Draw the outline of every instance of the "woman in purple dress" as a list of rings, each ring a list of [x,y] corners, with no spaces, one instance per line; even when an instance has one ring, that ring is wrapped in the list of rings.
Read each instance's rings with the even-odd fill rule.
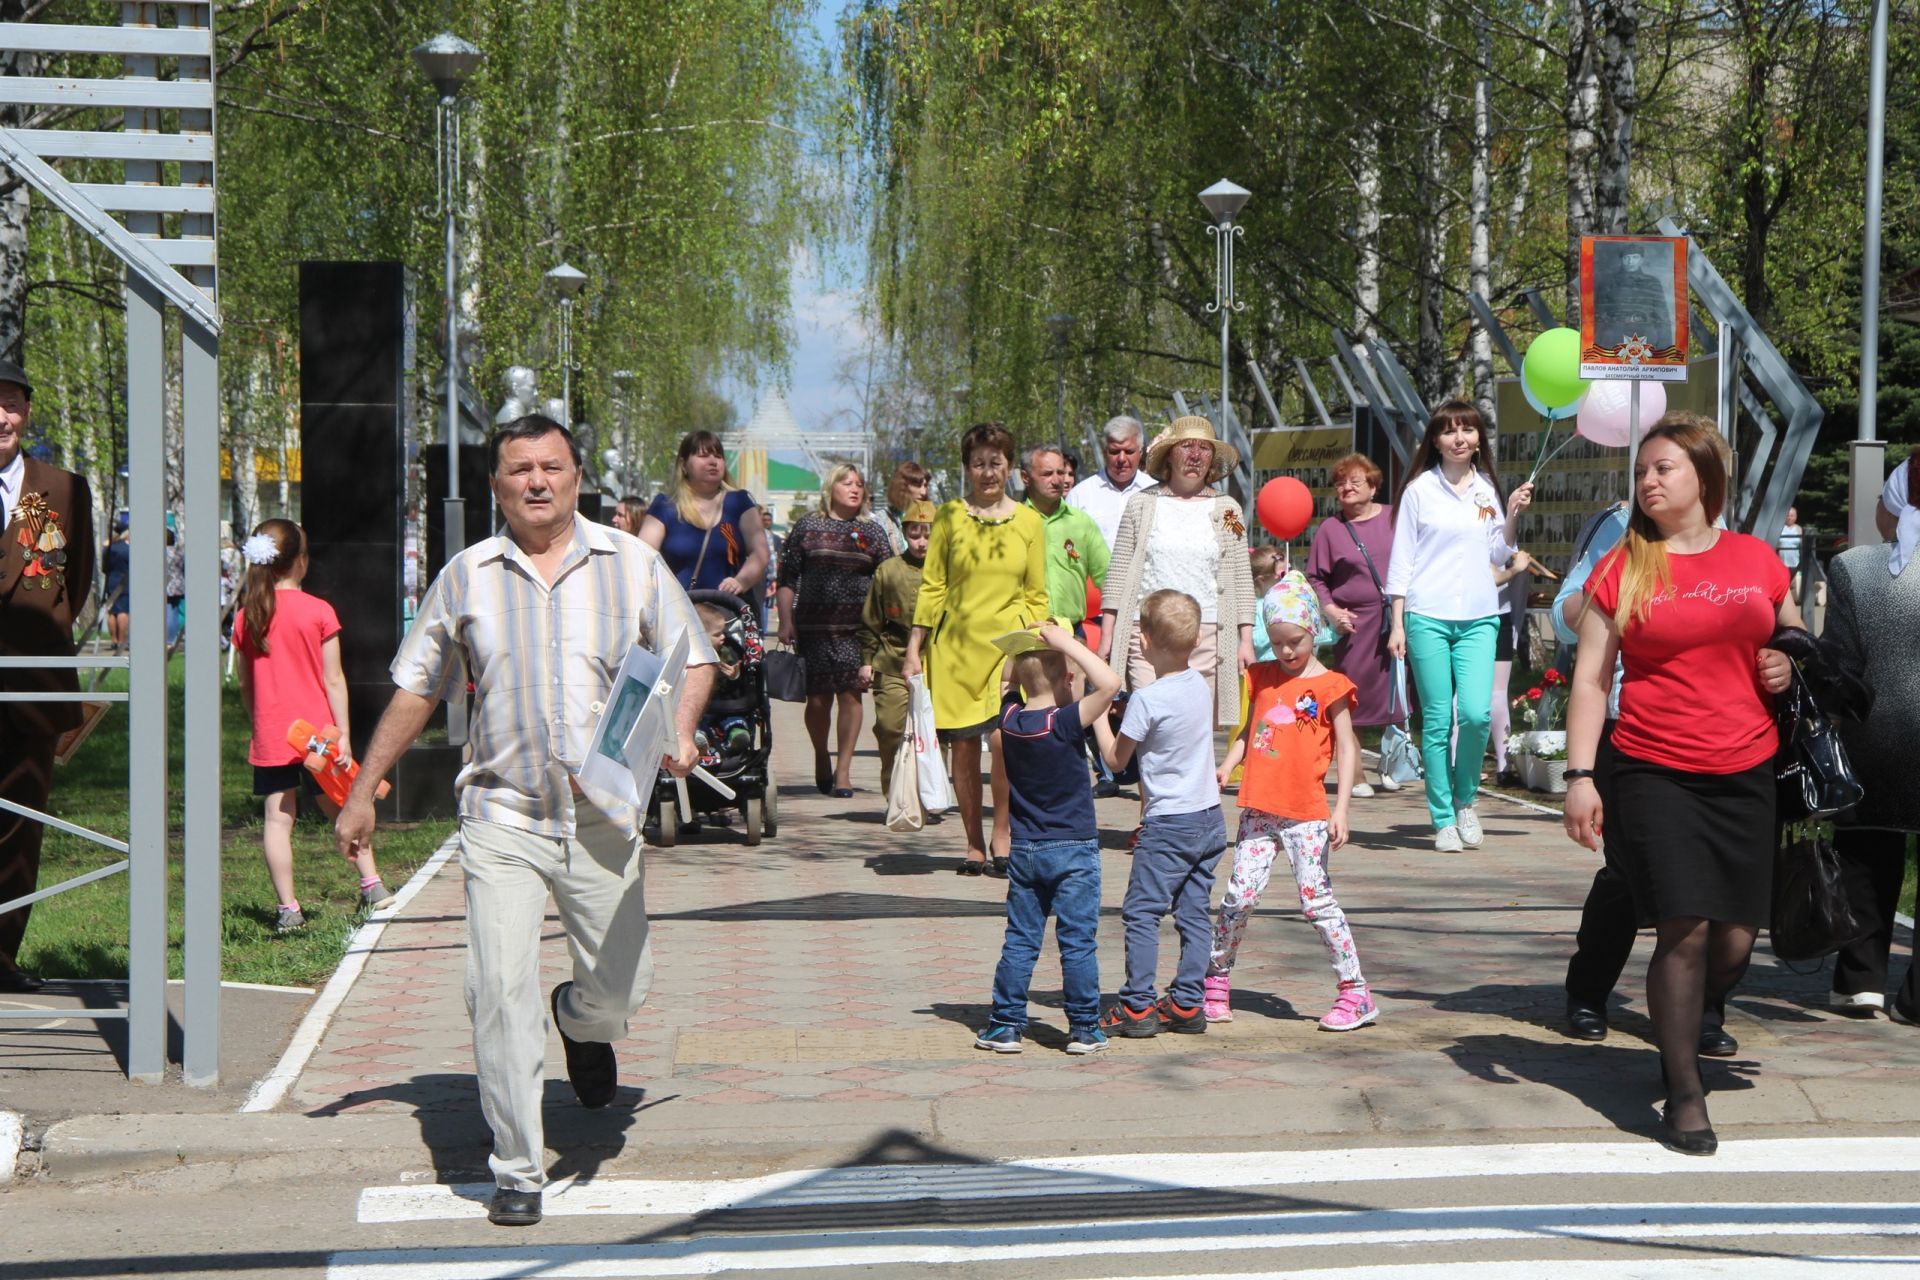
[[[1341,511],[1320,524],[1313,538],[1306,572],[1330,624],[1340,635],[1331,664],[1355,683],[1358,691],[1352,722],[1357,726],[1379,726],[1404,721],[1405,709],[1394,709],[1391,660],[1385,644],[1390,624],[1384,588],[1394,537],[1393,509],[1374,500],[1383,478],[1380,468],[1364,455],[1355,452],[1339,460],[1333,471],[1333,488]],[[1375,789],[1363,780],[1352,789],[1355,796],[1370,797]],[[1382,773],[1381,790],[1398,790],[1399,784]]]

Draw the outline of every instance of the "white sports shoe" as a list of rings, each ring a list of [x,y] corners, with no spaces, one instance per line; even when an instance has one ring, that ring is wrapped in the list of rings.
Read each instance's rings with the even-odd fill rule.
[[[1449,825],[1436,832],[1434,844],[1435,850],[1439,852],[1458,852],[1464,849],[1460,829],[1455,825]]]
[[[1372,798],[1375,794],[1375,789],[1369,784],[1363,781],[1356,784],[1351,790],[1351,796],[1355,798]]]
[[[1872,1018],[1876,1011],[1882,1011],[1886,1008],[1884,995],[1878,992],[1843,993],[1831,990],[1829,997],[1829,1006],[1836,1011],[1852,1017]]]
[[[1386,792],[1394,792],[1401,789],[1402,784],[1389,776],[1384,771],[1380,773],[1379,790]]]
[[[1457,811],[1456,818],[1461,842],[1468,848],[1478,848],[1483,844],[1484,832],[1480,822],[1472,807]]]

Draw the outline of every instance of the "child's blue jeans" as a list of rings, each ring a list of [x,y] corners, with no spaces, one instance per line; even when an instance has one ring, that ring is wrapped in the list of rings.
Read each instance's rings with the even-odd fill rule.
[[[1007,928],[993,987],[993,1022],[1020,1028],[1026,1027],[1029,985],[1044,937],[1047,918],[1053,915],[1063,977],[1065,1013],[1072,1028],[1098,1024],[1100,987],[1096,943],[1101,891],[1101,873],[1097,840],[1032,841],[1012,840],[1008,867]]]
[[[1154,1004],[1160,921],[1171,909],[1180,942],[1179,965],[1166,993],[1175,1004],[1189,1008],[1201,1005],[1204,976],[1212,951],[1211,897],[1215,868],[1227,841],[1222,809],[1218,806],[1202,811],[1147,819],[1133,857],[1131,874],[1121,913],[1126,941],[1127,978],[1120,990],[1121,1001],[1137,1012]]]

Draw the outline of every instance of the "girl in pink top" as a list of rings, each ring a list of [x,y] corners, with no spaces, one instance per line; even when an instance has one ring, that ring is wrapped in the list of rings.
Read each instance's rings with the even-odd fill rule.
[[[240,689],[253,729],[248,759],[254,767],[254,795],[264,797],[264,854],[278,901],[276,930],[284,933],[306,923],[293,886],[292,826],[297,812],[297,791],[304,786],[331,817],[338,810],[318,789],[304,765],[304,753],[288,741],[289,727],[301,718],[318,727],[339,726],[342,754],[350,752],[347,688],[340,655],[338,618],[330,605],[300,589],[308,568],[305,533],[292,521],[276,518],[262,522],[242,548],[247,567],[232,639],[240,657]],[[360,870],[360,902],[369,909],[382,909],[393,902],[379,875],[371,846],[362,844],[353,859]]]

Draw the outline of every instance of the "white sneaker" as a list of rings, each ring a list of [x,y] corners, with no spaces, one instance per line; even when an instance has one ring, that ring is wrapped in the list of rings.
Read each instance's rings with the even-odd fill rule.
[[[1375,794],[1374,788],[1369,784],[1363,781],[1356,784],[1351,790],[1351,796],[1355,798],[1372,798]]]
[[[1457,811],[1456,817],[1460,839],[1466,848],[1478,848],[1483,844],[1484,832],[1480,822],[1472,807]]]
[[[1829,994],[1829,1007],[1851,1017],[1872,1018],[1876,1011],[1882,1011],[1886,1008],[1884,995],[1877,992],[1864,992],[1849,994],[1833,991]]]
[[[1380,775],[1379,790],[1386,792],[1395,792],[1401,789],[1403,784],[1395,780],[1382,771]]]
[[[1458,852],[1464,849],[1460,829],[1455,825],[1449,825],[1436,832],[1434,844],[1435,850],[1439,852]]]

